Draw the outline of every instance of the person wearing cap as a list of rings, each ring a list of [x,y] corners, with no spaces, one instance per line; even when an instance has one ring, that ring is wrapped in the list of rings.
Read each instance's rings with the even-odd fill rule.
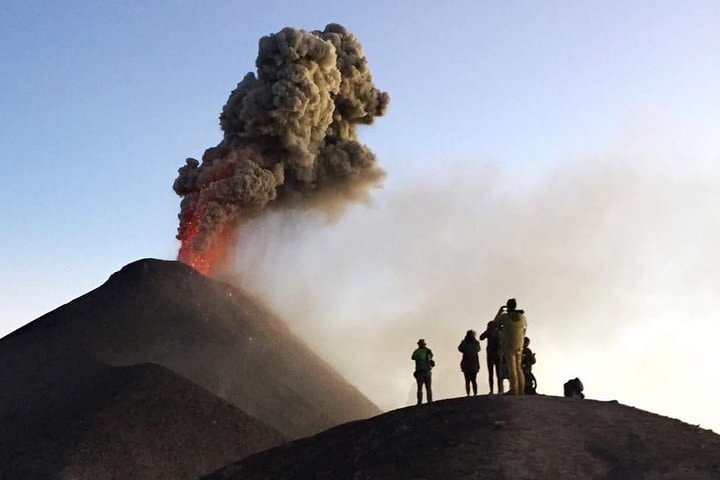
[[[504,360],[507,364],[510,387],[509,394],[516,395],[523,395],[525,388],[525,381],[522,368],[522,352],[527,326],[527,321],[523,310],[517,310],[517,303],[515,299],[509,299],[506,304],[500,308],[494,320],[498,325],[502,332],[502,337],[501,344]]]
[[[421,405],[423,397],[422,388],[425,387],[427,398],[427,403],[432,403],[432,384],[431,371],[435,364],[432,351],[427,347],[424,338],[417,341],[418,347],[412,354],[411,359],[415,361],[415,369],[414,374],[417,384],[417,404]]]

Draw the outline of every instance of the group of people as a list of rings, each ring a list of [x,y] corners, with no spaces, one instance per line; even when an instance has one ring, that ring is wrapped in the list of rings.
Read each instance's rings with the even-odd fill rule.
[[[523,310],[518,310],[516,299],[509,299],[498,311],[494,319],[487,324],[487,328],[480,336],[480,340],[487,340],[486,353],[490,393],[494,393],[496,380],[498,394],[504,393],[503,379],[508,378],[510,386],[508,393],[514,395],[535,394],[536,385],[531,366],[536,363],[535,355],[529,348],[530,340],[526,335],[527,321]],[[472,388],[473,395],[477,395],[477,375],[480,369],[479,354],[481,347],[475,331],[469,330],[457,349],[463,354],[460,366],[464,376],[466,393],[469,397]],[[421,405],[423,398],[423,387],[427,395],[427,403],[432,402],[432,369],[435,364],[432,351],[428,348],[424,339],[419,339],[417,348],[410,358],[416,362],[414,376],[417,382],[417,403]]]

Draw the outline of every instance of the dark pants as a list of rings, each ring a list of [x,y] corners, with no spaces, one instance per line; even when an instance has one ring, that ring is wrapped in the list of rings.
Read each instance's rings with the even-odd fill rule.
[[[470,386],[472,386],[473,395],[477,395],[477,377],[478,371],[463,371],[464,376],[465,380],[465,385],[466,393],[469,397],[470,393]]]
[[[525,380],[525,394],[536,394],[536,380],[534,376],[530,370],[524,368],[523,373]]]
[[[423,397],[422,388],[424,384],[427,395],[427,403],[432,403],[432,382],[431,371],[427,370],[417,370],[414,374],[417,384],[417,403],[419,406],[422,402]]]
[[[500,354],[495,352],[487,351],[487,362],[490,393],[494,393],[494,377],[497,378],[498,393],[502,393],[503,388],[502,385],[502,380],[500,368],[501,358]]]

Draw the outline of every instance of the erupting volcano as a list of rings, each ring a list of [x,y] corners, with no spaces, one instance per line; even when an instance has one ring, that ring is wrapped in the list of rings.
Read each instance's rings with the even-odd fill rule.
[[[341,25],[330,24],[322,31],[308,31],[286,28],[277,33],[261,38],[256,62],[257,74],[249,72],[231,93],[219,118],[224,137],[218,145],[206,150],[201,161],[188,157],[172,187],[182,197],[177,238],[181,241],[179,259],[208,275],[226,261],[232,246],[234,229],[244,221],[268,208],[309,207],[317,204],[314,200],[323,194],[323,202],[342,202],[358,197],[357,190],[369,188],[383,177],[384,173],[378,166],[374,154],[364,145],[358,142],[357,125],[373,123],[375,117],[383,115],[389,103],[389,96],[375,87],[361,45],[356,37]]]
[[[228,258],[233,242],[232,229],[225,229],[215,234],[211,245],[204,249],[197,249],[193,248],[193,240],[196,236],[199,219],[193,216],[187,223],[183,224],[178,228],[179,232],[177,238],[181,240],[181,246],[178,255],[178,259],[185,263],[204,275],[210,275],[217,266],[223,264]]]

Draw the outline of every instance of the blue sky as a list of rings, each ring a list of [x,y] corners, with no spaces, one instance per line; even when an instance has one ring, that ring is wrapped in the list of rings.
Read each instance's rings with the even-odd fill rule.
[[[667,147],[698,164],[717,164],[719,155],[720,86],[720,5],[717,1],[661,2],[556,1],[542,2],[407,1],[397,2],[184,2],[178,1],[76,2],[4,1],[0,7],[0,142],[2,169],[0,250],[5,255],[0,276],[0,336],[104,282],[108,275],[130,261],[144,257],[174,258],[178,246],[174,238],[179,200],[170,189],[178,167],[221,139],[217,116],[231,89],[253,67],[259,37],[287,26],[316,30],[331,22],[343,23],[362,40],[377,85],[392,95],[389,114],[361,133],[389,173],[385,190],[402,191],[410,180],[428,181],[446,165],[461,174],[491,166],[530,184],[556,166],[576,162],[630,141],[660,138]]]

